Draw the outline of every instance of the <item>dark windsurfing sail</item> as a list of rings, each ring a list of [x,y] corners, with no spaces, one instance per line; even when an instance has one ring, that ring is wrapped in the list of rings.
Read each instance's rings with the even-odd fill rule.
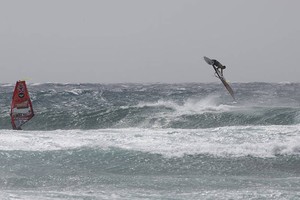
[[[213,65],[215,63],[212,60],[207,57],[204,56],[204,60],[205,60],[207,64],[212,65],[214,69],[217,76],[217,78],[219,78],[223,84],[234,100],[235,100],[234,92],[230,85],[229,85],[224,77],[218,69]]]
[[[31,101],[29,95],[25,81],[17,81],[13,94],[11,106],[11,112],[10,112],[12,128],[15,130],[21,130],[21,126],[30,120],[34,115],[34,114]]]

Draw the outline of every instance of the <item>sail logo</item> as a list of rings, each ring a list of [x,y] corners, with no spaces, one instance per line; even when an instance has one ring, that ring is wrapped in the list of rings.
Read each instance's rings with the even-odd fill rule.
[[[24,91],[25,92],[24,84],[23,86],[23,84],[19,84],[18,87],[18,96],[21,98],[23,98],[25,95]]]

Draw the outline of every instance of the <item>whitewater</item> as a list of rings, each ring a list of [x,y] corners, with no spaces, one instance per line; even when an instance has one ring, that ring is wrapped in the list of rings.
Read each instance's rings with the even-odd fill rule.
[[[11,130],[9,111],[14,84],[0,84],[0,199],[8,200],[15,199],[45,200],[82,199],[88,200],[101,199],[300,199],[300,83],[232,83],[236,98],[235,103],[221,83],[149,84],[91,84],[27,83],[35,113],[34,118],[22,127],[22,131]]]

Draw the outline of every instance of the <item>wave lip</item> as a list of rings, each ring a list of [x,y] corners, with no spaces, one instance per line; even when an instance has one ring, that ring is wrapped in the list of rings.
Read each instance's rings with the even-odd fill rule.
[[[173,109],[176,113],[176,115],[191,114],[200,114],[206,112],[221,112],[230,111],[230,110],[235,108],[234,106],[230,105],[223,104],[219,104],[215,101],[217,101],[216,96],[207,96],[207,97],[200,99],[188,99],[182,103],[178,103],[173,101],[168,101],[160,100],[156,102],[152,102],[146,103],[148,102],[140,103],[136,106],[141,108],[146,107],[163,107]]]

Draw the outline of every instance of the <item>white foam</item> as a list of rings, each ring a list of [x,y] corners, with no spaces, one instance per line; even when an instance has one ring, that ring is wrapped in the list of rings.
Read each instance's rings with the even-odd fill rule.
[[[224,112],[232,110],[237,108],[238,107],[232,105],[218,104],[218,100],[216,96],[209,96],[202,99],[189,99],[187,100],[182,104],[172,101],[166,101],[160,100],[154,103],[150,103],[142,102],[137,105],[137,107],[165,107],[170,108],[175,110],[175,114],[179,115],[188,114],[201,114],[205,112]]]
[[[195,129],[191,130],[175,129],[140,129],[136,128],[122,129],[79,130],[34,131],[17,131],[5,130],[0,132],[0,150],[9,151],[17,150],[26,151],[42,151],[63,150],[81,148],[96,148],[103,149],[116,148],[159,154],[167,157],[202,154],[208,154],[218,156],[232,156],[236,157],[241,156],[273,157],[279,154],[285,154],[289,155],[300,154],[300,125],[296,126],[254,126],[232,127],[227,127],[207,129]]]
[[[10,87],[15,85],[10,83],[6,83],[1,85],[3,87]]]
[[[81,89],[73,89],[66,92],[79,96],[78,95],[82,94],[83,90]]]
[[[228,111],[234,108],[234,106],[221,104],[218,104],[216,98],[212,96],[210,96],[208,97],[200,100],[196,99],[190,99],[185,102],[182,106],[177,107],[177,111],[182,114],[194,114],[206,112],[223,112]]]
[[[39,86],[43,84],[44,83],[29,83],[29,85],[34,86]]]

